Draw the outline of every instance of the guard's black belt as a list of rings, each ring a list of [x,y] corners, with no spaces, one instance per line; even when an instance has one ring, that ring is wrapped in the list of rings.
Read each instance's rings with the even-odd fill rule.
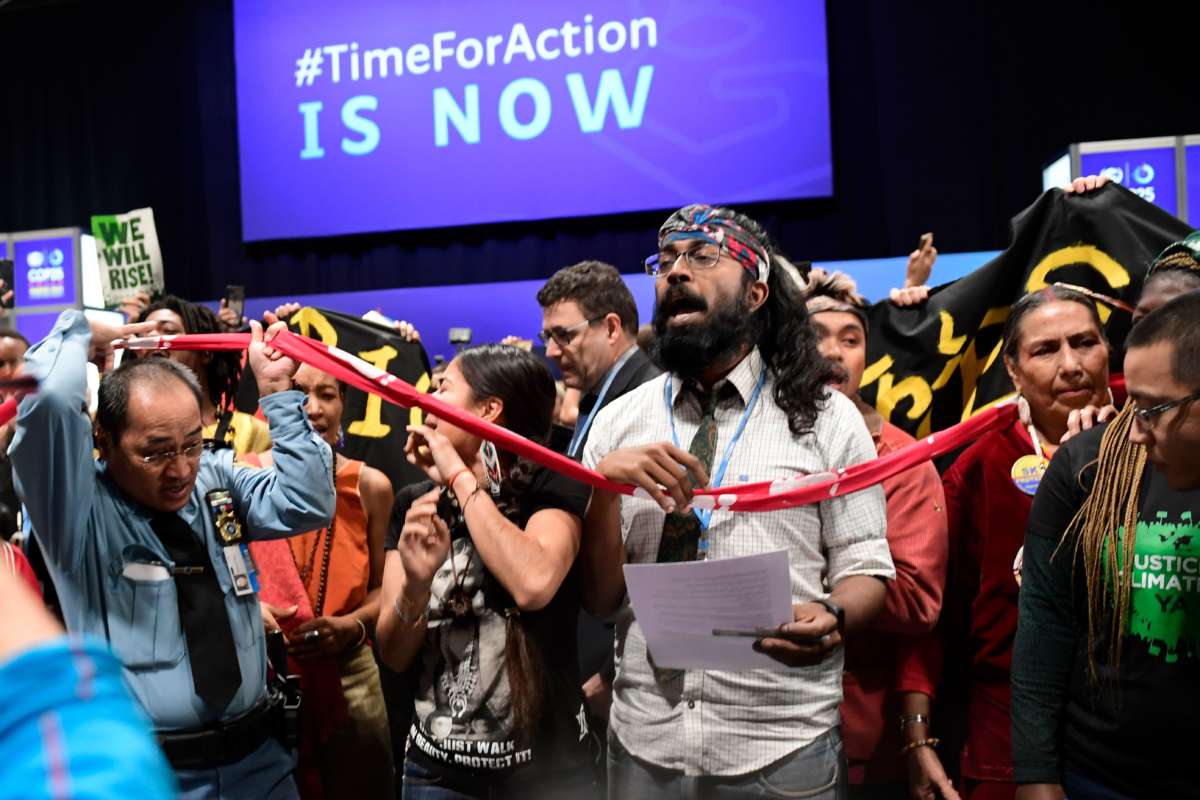
[[[282,706],[273,705],[266,699],[242,716],[198,730],[162,732],[157,733],[158,742],[167,759],[175,770],[200,769],[213,769],[238,762],[257,750],[268,737],[280,734]]]

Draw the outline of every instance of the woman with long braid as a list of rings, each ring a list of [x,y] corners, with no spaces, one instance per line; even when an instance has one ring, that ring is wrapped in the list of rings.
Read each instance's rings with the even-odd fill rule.
[[[1200,525],[1200,414],[1196,410],[1200,357],[1200,235],[1195,234],[1161,253],[1150,268],[1127,347],[1125,372],[1130,402],[1110,425],[1088,431],[1065,445],[1048,470],[1030,515],[1013,671],[1013,750],[1020,800],[1071,798],[1198,797],[1190,757],[1200,733],[1194,711],[1200,701]]]
[[[589,734],[582,708],[575,631],[580,604],[576,559],[590,488],[497,450],[492,444],[430,414],[423,425],[410,426],[409,461],[424,469],[430,480],[401,489],[397,494],[384,576],[378,631],[381,658],[394,669],[417,671],[414,713],[404,766],[403,797],[418,800],[593,798],[594,794]],[[552,375],[539,358],[512,345],[484,345],[463,350],[449,363],[435,396],[451,405],[542,443],[549,437],[555,394]]]

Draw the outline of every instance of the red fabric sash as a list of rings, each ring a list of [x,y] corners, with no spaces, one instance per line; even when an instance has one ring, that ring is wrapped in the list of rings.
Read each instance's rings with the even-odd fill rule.
[[[814,503],[867,488],[923,462],[955,450],[990,432],[1010,425],[1017,415],[1014,404],[1005,404],[981,411],[969,420],[919,440],[915,444],[876,459],[828,473],[697,491],[694,506],[749,512],[771,511]],[[407,383],[342,350],[286,330],[279,333],[271,345],[288,356],[326,372],[347,383],[403,407],[417,407],[513,453],[593,487],[629,495],[644,494],[633,486],[618,484],[564,456],[419,391]],[[249,334],[212,334],[151,337],[127,340],[123,346],[132,349],[228,350],[246,349],[250,340]]]

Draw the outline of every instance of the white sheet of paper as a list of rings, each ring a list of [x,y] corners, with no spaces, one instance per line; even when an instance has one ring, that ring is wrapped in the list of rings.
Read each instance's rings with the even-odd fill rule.
[[[778,626],[793,620],[787,551],[777,551],[730,559],[662,564],[633,564],[624,566],[626,586],[634,613],[645,635],[652,658],[658,667],[670,669],[788,669],[785,665],[753,650],[753,638],[712,636],[713,628],[748,629]]]

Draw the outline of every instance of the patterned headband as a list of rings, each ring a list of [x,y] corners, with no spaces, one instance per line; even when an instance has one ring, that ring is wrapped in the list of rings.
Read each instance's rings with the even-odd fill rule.
[[[722,247],[736,260],[759,282],[767,282],[770,269],[770,258],[768,249],[761,239],[736,222],[732,210],[701,204],[693,204],[676,211],[661,227],[659,233],[659,247],[671,242],[697,239]]]

